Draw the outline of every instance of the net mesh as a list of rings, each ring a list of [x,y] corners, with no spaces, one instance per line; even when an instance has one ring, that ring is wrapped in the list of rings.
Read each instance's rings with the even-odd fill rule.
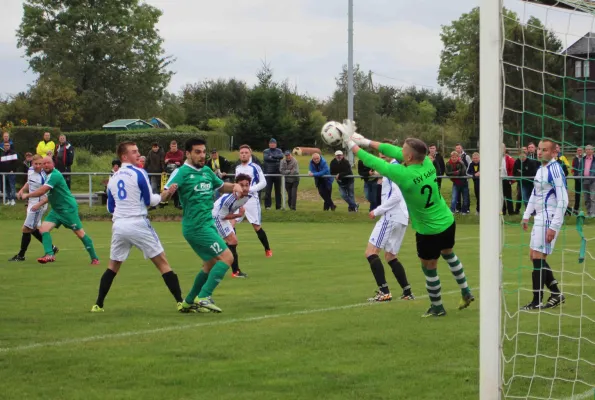
[[[506,1],[501,15],[502,41],[503,108],[502,112],[503,138],[511,158],[522,158],[511,167],[514,178],[503,178],[503,213],[524,212],[531,198],[540,215],[553,214],[551,195],[530,198],[533,189],[541,184],[532,180],[534,174],[531,169],[542,167],[536,153],[520,157],[523,148],[532,142],[537,145],[542,138],[553,138],[561,147],[558,161],[568,176],[561,180],[569,198],[568,209],[561,210],[566,215],[551,254],[547,256],[547,261],[566,301],[558,307],[531,311],[520,310],[533,299],[532,283],[533,264],[529,257],[532,235],[534,245],[546,234],[549,226],[548,218],[532,218],[527,232],[520,228],[518,216],[503,217],[502,280],[502,392],[504,398],[545,399],[595,398],[595,259],[589,251],[595,252],[594,241],[589,245],[589,238],[595,236],[595,230],[589,218],[571,216],[581,211],[591,215],[585,207],[585,198],[595,214],[595,180],[572,179],[584,175],[575,157],[577,149],[595,143],[595,70],[591,71],[595,50],[595,3],[590,1],[566,0],[562,3],[551,1],[532,2],[512,0]],[[512,175],[510,170],[503,163],[502,176]],[[549,299],[550,291],[544,287],[544,303]],[[546,244],[542,243],[544,252],[550,252]]]

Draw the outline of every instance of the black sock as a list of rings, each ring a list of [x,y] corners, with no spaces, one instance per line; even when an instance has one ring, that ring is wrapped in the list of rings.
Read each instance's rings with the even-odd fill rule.
[[[411,288],[408,282],[407,278],[406,273],[403,266],[397,258],[396,258],[388,262],[388,263],[392,270],[394,275],[402,289],[403,289],[405,294],[411,294]]]
[[[553,273],[553,272],[550,267],[546,260],[544,260],[543,263],[543,268],[545,275],[544,284],[545,282],[546,288],[547,286],[552,294],[552,295],[556,295],[560,294],[560,291],[558,287],[558,283],[555,279]]]
[[[376,281],[378,287],[382,292],[386,294],[390,293],[386,280],[385,275],[384,267],[378,255],[374,254],[367,257],[367,259],[370,265],[371,270]]]
[[[265,250],[270,250],[270,248],[267,236],[264,230],[262,228],[256,232],[257,235],[263,246]]]
[[[533,268],[532,275],[533,303],[537,304],[541,303],[543,296],[543,291],[542,289],[545,282],[545,272],[542,266],[542,259],[534,259],[533,262],[534,270]]]
[[[24,257],[31,241],[31,233],[27,233],[23,232],[22,234],[21,243],[21,247],[18,255],[22,257]]]
[[[232,273],[236,273],[240,271],[239,266],[239,261],[237,251],[237,245],[228,245],[228,246],[234,257],[234,260],[231,266],[232,270]]]
[[[181,302],[183,301],[181,289],[179,282],[178,276],[172,270],[162,275],[163,280],[171,293],[174,297],[177,302]]]
[[[116,275],[115,272],[108,268],[104,273],[101,278],[100,282],[99,291],[96,303],[100,308],[103,308],[105,298],[110,290],[112,283]]]
[[[35,237],[41,244],[42,242],[42,235],[39,231],[38,228],[31,233],[33,237]]]

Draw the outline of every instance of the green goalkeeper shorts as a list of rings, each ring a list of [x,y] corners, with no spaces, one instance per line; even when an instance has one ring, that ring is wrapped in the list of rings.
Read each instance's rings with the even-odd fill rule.
[[[57,229],[58,227],[63,226],[68,229],[75,231],[79,230],[83,228],[82,223],[79,217],[78,212],[74,211],[71,213],[59,213],[52,209],[46,217],[44,222],[49,222],[55,224]]]
[[[213,222],[211,224],[200,228],[188,229],[183,231],[183,236],[197,255],[204,261],[208,261],[220,255],[228,248],[224,240],[220,237]]]

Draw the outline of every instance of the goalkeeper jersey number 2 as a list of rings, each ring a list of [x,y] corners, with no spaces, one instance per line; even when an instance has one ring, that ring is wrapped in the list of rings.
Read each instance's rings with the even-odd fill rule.
[[[387,177],[397,184],[401,191],[409,212],[413,228],[417,233],[425,235],[432,235],[441,233],[451,226],[455,220],[453,215],[440,193],[437,183],[436,169],[431,161],[427,156],[422,163],[406,166],[402,164],[391,164],[360,149],[357,154],[358,158],[368,167]],[[403,159],[402,148],[385,143],[378,146],[381,153],[402,163]]]

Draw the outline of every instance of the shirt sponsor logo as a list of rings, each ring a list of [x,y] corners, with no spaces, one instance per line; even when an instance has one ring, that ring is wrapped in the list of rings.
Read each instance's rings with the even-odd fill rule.
[[[211,190],[211,184],[209,183],[204,183],[204,182],[197,185],[194,187],[194,191],[199,192],[207,191]]]

